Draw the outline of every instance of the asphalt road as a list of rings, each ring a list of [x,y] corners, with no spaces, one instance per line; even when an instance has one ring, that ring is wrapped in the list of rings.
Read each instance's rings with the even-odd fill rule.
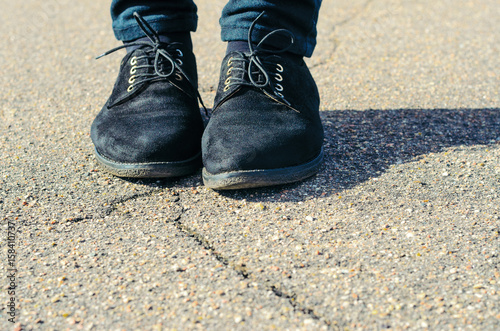
[[[101,172],[94,158],[88,128],[112,89],[122,55],[118,54],[96,61],[93,57],[119,44],[112,35],[107,2],[58,0],[1,2],[0,93],[0,214],[2,233],[0,329],[31,330],[230,330],[378,330],[383,329],[408,330],[500,330],[500,34],[498,0],[397,1],[393,0],[325,1],[320,15],[318,45],[313,57],[308,60],[322,97],[322,115],[326,132],[326,162],[317,176],[303,182],[279,187],[219,193],[202,187],[200,174],[173,180],[124,180]],[[200,23],[194,41],[199,70],[200,91],[207,106],[211,107],[225,45],[219,39],[218,18],[225,1],[198,1]],[[16,304],[15,323],[8,322],[11,298]],[[15,295],[8,294],[14,266]],[[8,258],[9,243],[16,257]],[[15,228],[15,238],[8,235]]]

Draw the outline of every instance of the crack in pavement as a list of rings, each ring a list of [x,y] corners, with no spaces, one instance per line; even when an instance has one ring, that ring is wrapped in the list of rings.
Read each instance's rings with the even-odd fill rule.
[[[367,9],[370,4],[376,0],[368,0],[360,6],[361,7],[348,17],[344,19],[337,23],[333,23],[332,28],[332,34],[337,27],[345,25],[352,21],[356,18]],[[333,36],[331,42],[332,46],[333,44],[333,49],[331,50],[331,54],[329,58],[321,61],[310,66],[309,69],[314,69],[321,66],[328,64],[333,58],[337,50],[341,43],[342,42]]]
[[[96,215],[88,215],[72,217],[65,218],[65,222],[73,223],[77,223],[82,221],[105,217],[109,216],[117,210],[119,205],[129,201],[132,201],[139,198],[152,196],[153,194],[159,192],[163,190],[153,189],[149,191],[141,193],[136,193],[132,195],[125,197],[116,198],[108,202],[104,201],[104,207],[96,208],[98,209],[94,211],[98,214]]]
[[[152,190],[147,192],[141,193],[137,193],[130,196],[121,198],[115,199],[109,203],[108,204],[108,208],[105,208],[104,212],[104,216],[108,216],[110,215],[117,210],[118,206],[119,205],[129,201],[144,197],[149,197],[153,195],[155,193],[160,192],[163,190],[153,189]]]
[[[338,26],[342,26],[350,22],[360,15],[361,13],[365,11],[370,4],[376,0],[368,0],[363,4],[362,4],[358,10],[355,13],[341,21],[339,23],[333,24],[334,28],[334,29]]]
[[[310,71],[311,70],[316,68],[327,64],[331,61],[332,61],[335,54],[340,44],[340,42],[338,39],[334,38],[332,43],[333,45],[333,50],[331,51],[331,55],[328,59],[320,61],[314,64],[309,66]]]
[[[262,284],[265,289],[272,292],[276,297],[288,300],[289,304],[293,307],[294,311],[299,311],[313,319],[322,322],[331,328],[333,324],[329,319],[318,313],[312,308],[306,306],[296,301],[297,294],[284,291],[270,281],[263,281],[254,276],[245,265],[235,263],[218,251],[213,243],[203,236],[182,222],[183,214],[185,210],[181,203],[181,198],[173,203],[181,208],[179,214],[169,219],[164,219],[165,222],[173,224],[178,230],[184,233],[195,241],[200,246],[208,251],[223,265],[232,269],[241,277]],[[108,216],[117,211],[119,205],[125,202],[132,201],[144,197],[149,197],[164,190],[154,189],[148,192],[139,193],[123,198],[116,199],[109,203],[109,207],[104,209],[103,216]],[[87,219],[92,219],[92,216],[72,218],[70,221],[75,223]]]
[[[221,253],[217,251],[213,243],[212,243],[202,235],[183,223],[182,220],[184,209],[181,205],[182,211],[174,218],[167,221],[177,227],[180,231],[185,233],[195,241],[199,245],[208,251],[221,263],[225,266],[231,268],[239,275],[245,279],[249,279],[262,284],[265,289],[272,292],[276,297],[288,300],[289,304],[294,308],[294,311],[300,311],[313,319],[321,321],[329,327],[332,327],[332,322],[325,317],[318,313],[313,309],[296,302],[297,294],[293,293],[288,293],[280,289],[269,281],[265,281],[263,282],[253,275],[245,265],[235,263]]]

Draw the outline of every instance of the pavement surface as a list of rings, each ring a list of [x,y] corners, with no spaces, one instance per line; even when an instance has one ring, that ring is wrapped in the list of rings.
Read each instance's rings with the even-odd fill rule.
[[[122,55],[116,54],[97,61],[93,57],[119,44],[112,34],[107,1],[32,0],[16,1],[1,2],[0,95],[0,215],[2,230],[0,330],[22,330],[338,330],[500,330],[500,27],[500,5],[497,0],[401,0],[325,1],[320,15],[318,45],[309,63],[320,89],[325,130],[326,162],[317,176],[297,184],[263,189],[217,192],[204,188],[199,174],[172,180],[125,180],[101,172],[95,160],[89,133],[90,124],[111,91]],[[198,1],[200,22],[194,41],[198,61],[201,94],[207,105],[211,107],[225,45],[219,41],[218,18],[225,1]],[[8,321],[12,297],[15,303],[15,324]],[[16,253],[8,257],[9,243]]]

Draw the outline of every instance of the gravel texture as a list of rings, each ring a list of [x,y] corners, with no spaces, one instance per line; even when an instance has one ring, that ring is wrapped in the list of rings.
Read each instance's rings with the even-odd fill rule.
[[[0,214],[3,251],[0,276],[4,279],[0,296],[0,330],[274,330],[378,330],[382,329],[407,330],[500,330],[500,111],[498,3],[492,0],[462,1],[404,1],[382,0],[324,2],[319,23],[318,46],[314,57],[308,60],[322,97],[326,160],[319,174],[304,182],[271,188],[218,192],[202,187],[200,172],[190,177],[167,180],[125,180],[101,172],[94,158],[89,133],[90,124],[110,92],[117,73],[121,54],[94,61],[93,57],[118,44],[111,33],[108,3],[95,1],[32,0],[14,3],[3,1],[0,16],[2,23],[0,125]],[[219,40],[218,17],[225,1],[198,1],[200,24],[194,40],[198,61],[201,94],[209,108],[212,104],[224,47]],[[16,224],[17,314],[16,324],[8,323],[7,222]]]

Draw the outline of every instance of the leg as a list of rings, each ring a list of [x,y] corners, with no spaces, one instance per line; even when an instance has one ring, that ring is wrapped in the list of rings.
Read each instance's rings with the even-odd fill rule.
[[[295,54],[308,57],[312,55],[316,42],[316,27],[321,0],[278,0],[240,1],[230,0],[223,10],[220,21],[221,29],[221,36],[223,41],[247,41],[249,28],[253,21],[259,16],[261,12],[265,11],[265,15],[256,23],[253,35],[254,41],[261,40],[265,35],[274,30],[279,29],[285,29],[291,32],[294,36],[294,44],[288,51]],[[278,42],[277,47],[282,47],[284,42]]]
[[[159,34],[165,34],[174,32],[195,31],[197,26],[197,8],[192,0],[156,1],[145,1],[141,3],[137,1],[125,0],[113,0],[111,6],[112,27],[116,37],[118,40],[127,41],[134,40],[145,36],[135,21],[133,14],[135,12],[139,13]]]
[[[215,99],[213,113],[202,139],[203,159],[204,163],[203,178],[206,185],[218,189],[234,189],[282,184],[298,181],[313,175],[318,171],[322,158],[323,129],[319,115],[319,94],[315,83],[302,57],[311,55],[315,44],[316,26],[319,4],[312,1],[295,1],[291,3],[280,0],[269,1],[231,1],[226,7],[221,21],[223,38],[230,41],[227,54],[222,63],[220,80]],[[263,15],[258,14],[261,9],[267,10]],[[248,42],[241,43],[242,38]]]

